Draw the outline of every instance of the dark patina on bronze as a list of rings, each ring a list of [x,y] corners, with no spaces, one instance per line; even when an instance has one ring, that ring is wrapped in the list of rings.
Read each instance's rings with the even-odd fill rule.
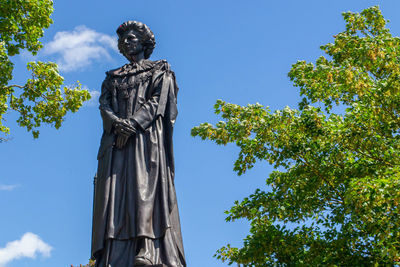
[[[96,260],[96,266],[106,267],[157,266],[180,267],[186,266],[174,182],[174,162],[172,138],[173,128],[177,114],[177,95],[178,89],[173,71],[165,60],[154,61],[148,60],[155,46],[154,35],[147,25],[136,21],[127,21],[117,28],[119,51],[131,62],[119,68],[106,72],[106,77],[102,85],[100,100],[100,109],[104,129],[98,154],[98,167],[95,187],[92,240],[92,258]]]

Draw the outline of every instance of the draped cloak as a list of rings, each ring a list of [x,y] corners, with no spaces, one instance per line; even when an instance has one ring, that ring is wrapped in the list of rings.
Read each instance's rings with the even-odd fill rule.
[[[98,167],[95,188],[92,239],[92,258],[97,260],[96,266],[128,267],[133,265],[137,250],[135,241],[140,237],[147,237],[154,241],[155,249],[152,261],[156,264],[164,263],[168,266],[175,267],[186,266],[181,233],[179,216],[174,183],[174,160],[172,142],[173,127],[177,114],[177,105],[176,98],[178,90],[174,74],[165,60],[156,61],[144,60],[141,64],[131,63],[117,69],[106,72],[106,77],[102,85],[102,90],[99,101],[104,130],[98,154]],[[116,134],[113,129],[113,123],[119,118],[134,120],[139,127],[137,133],[129,138],[125,146],[121,150],[115,147]]]

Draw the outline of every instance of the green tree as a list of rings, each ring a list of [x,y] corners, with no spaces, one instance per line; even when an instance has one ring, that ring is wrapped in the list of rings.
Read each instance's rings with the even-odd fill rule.
[[[19,113],[18,124],[31,132],[36,139],[39,134],[38,128],[43,123],[49,124],[58,129],[61,125],[65,116],[68,111],[75,112],[81,107],[84,101],[91,99],[88,90],[82,90],[79,81],[76,86],[72,87],[63,86],[63,77],[59,74],[57,64],[50,62],[28,62],[27,69],[32,73],[32,77],[23,85],[9,84],[13,77],[13,71],[14,65],[10,59],[25,49],[35,55],[43,47],[39,40],[43,35],[43,30],[49,27],[52,22],[50,16],[53,11],[53,0],[0,0],[0,132],[7,135],[11,130],[4,124],[6,112],[13,110]]]
[[[259,104],[241,106],[218,100],[215,106],[215,114],[220,114],[223,120],[215,125],[204,123],[192,129],[192,135],[211,140],[219,144],[235,143],[241,150],[233,169],[240,175],[253,166],[256,161],[266,161],[276,169],[267,178],[267,188],[256,190],[253,194],[234,205],[227,213],[227,222],[243,218],[251,222],[250,234],[246,237],[241,248],[232,247],[228,244],[217,252],[216,257],[231,264],[236,263],[246,266],[298,265],[303,266],[359,266],[396,265],[400,259],[400,216],[399,212],[400,192],[400,38],[392,36],[386,26],[386,22],[378,7],[371,7],[359,13],[343,12],[346,29],[334,37],[334,42],[320,47],[328,55],[319,57],[315,64],[299,61],[293,65],[288,75],[304,98],[299,104],[298,110],[287,107],[273,112]],[[333,105],[341,106],[345,112],[333,112]]]

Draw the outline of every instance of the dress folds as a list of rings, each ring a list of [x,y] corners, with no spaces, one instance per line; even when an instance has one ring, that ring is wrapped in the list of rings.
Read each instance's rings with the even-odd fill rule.
[[[107,267],[126,267],[134,265],[135,256],[142,245],[137,242],[150,242],[149,249],[153,264],[165,264],[172,267],[186,266],[174,182],[174,163],[172,137],[174,124],[177,114],[177,105],[176,98],[178,90],[174,74],[165,60],[156,61],[144,60],[141,64],[131,63],[115,70],[109,71],[103,83],[101,95],[99,100],[104,130],[98,155],[98,168],[95,189],[92,240],[92,258],[96,259],[96,266]],[[132,120],[139,126],[137,133],[129,138],[126,144],[121,150],[114,147],[115,137],[112,125],[118,118]]]

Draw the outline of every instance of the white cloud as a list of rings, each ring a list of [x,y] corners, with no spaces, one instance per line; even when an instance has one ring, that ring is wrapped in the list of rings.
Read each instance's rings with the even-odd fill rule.
[[[88,90],[89,90],[90,96],[91,94],[91,99],[88,101],[84,102],[84,105],[89,106],[96,106],[98,105],[99,95],[100,97],[100,92],[96,90],[90,90],[85,86],[84,85],[83,89]]]
[[[65,31],[57,32],[53,40],[45,45],[44,49],[44,53],[48,55],[56,55],[60,57],[56,61],[62,71],[70,71],[82,69],[97,60],[111,59],[109,52],[111,50],[118,51],[117,46],[117,38],[109,36],[109,35],[97,32],[84,26],[78,26],[72,31]]]
[[[20,240],[13,241],[6,244],[5,248],[0,248],[0,267],[4,267],[8,263],[14,260],[26,257],[35,259],[38,253],[42,254],[43,257],[50,257],[50,253],[53,248],[47,244],[40,239],[40,237],[32,233],[29,232],[24,234]]]
[[[11,191],[18,187],[19,185],[16,184],[12,185],[4,185],[0,184],[0,191]]]

